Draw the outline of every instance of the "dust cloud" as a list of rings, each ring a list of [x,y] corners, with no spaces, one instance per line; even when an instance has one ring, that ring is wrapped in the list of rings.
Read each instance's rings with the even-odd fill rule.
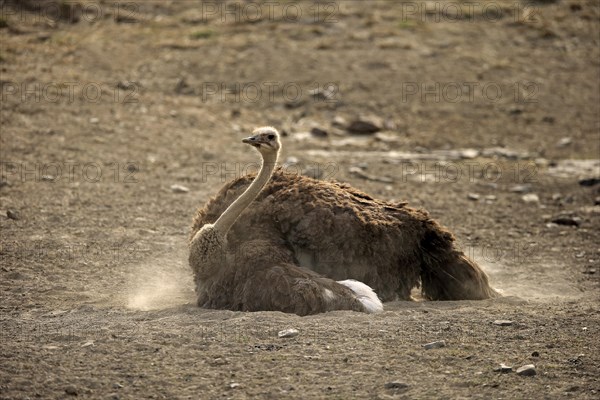
[[[195,297],[192,274],[187,263],[187,247],[183,245],[176,245],[156,256],[147,259],[138,264],[129,266],[125,293],[122,300],[127,308],[144,311],[164,309],[194,302]]]

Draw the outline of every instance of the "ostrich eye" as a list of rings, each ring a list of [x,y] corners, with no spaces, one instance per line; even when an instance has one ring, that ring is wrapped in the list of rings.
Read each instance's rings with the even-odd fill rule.
[[[271,140],[273,140],[275,137],[275,135],[271,134],[269,136],[268,134],[268,139]]]

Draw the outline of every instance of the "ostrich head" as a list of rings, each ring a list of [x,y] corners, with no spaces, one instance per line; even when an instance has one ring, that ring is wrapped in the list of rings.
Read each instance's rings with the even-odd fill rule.
[[[262,127],[254,129],[251,136],[243,139],[242,142],[248,144],[254,147],[264,156],[275,155],[278,153],[281,146],[279,134],[275,128],[271,127]]]

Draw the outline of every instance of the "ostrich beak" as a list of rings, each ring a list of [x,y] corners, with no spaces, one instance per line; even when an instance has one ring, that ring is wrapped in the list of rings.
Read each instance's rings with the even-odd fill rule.
[[[243,143],[252,145],[253,146],[258,148],[260,145],[265,143],[260,136],[252,136],[242,139],[242,141]]]

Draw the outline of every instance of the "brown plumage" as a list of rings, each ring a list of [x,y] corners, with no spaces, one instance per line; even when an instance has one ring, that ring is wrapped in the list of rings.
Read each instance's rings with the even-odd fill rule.
[[[376,199],[346,184],[323,181],[285,173],[279,168],[258,196],[240,216],[227,235],[230,248],[243,248],[248,239],[263,241],[264,246],[272,248],[265,253],[284,254],[287,262],[313,271],[334,280],[353,279],[363,282],[373,288],[382,300],[410,299],[411,289],[420,285],[424,296],[431,300],[483,299],[497,297],[498,293],[490,287],[485,273],[456,246],[453,235],[429,216],[427,212],[409,207],[404,203],[394,204]],[[256,175],[248,175],[227,183],[214,198],[196,212],[192,229],[193,236],[203,225],[213,223],[240,194],[248,188]]]
[[[210,218],[204,218],[208,212],[200,211],[195,220],[190,245],[189,263],[194,273],[198,303],[201,307],[244,311],[262,311],[273,310],[304,315],[335,310],[350,310],[368,312],[377,312],[383,310],[381,302],[371,288],[354,280],[336,281],[299,265],[296,256],[279,231],[264,224],[254,224],[238,217],[246,210],[252,212],[248,207],[268,182],[275,167],[280,147],[279,135],[273,127],[256,128],[252,137],[244,139],[244,143],[254,146],[263,158],[260,173],[238,190],[226,193],[228,201],[219,203],[221,207],[212,207],[217,204],[214,200],[206,206],[205,210],[210,210]]]

